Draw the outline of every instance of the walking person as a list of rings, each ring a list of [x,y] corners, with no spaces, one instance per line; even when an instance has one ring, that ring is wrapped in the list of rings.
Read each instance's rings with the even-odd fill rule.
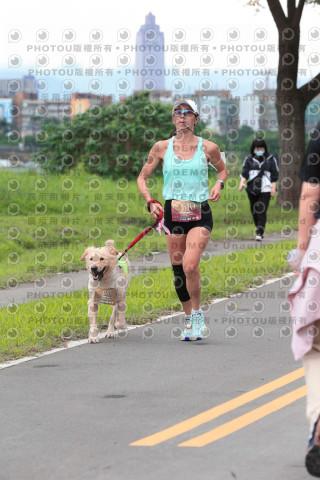
[[[250,154],[244,160],[242,167],[242,177],[239,186],[240,193],[247,181],[246,189],[250,204],[250,208],[256,229],[256,241],[261,241],[264,237],[267,214],[270,198],[276,196],[276,183],[278,179],[278,166],[276,158],[268,152],[267,145],[263,139],[255,139],[251,145]]]
[[[303,182],[301,192],[299,206],[299,218],[297,250],[292,253],[299,254],[291,263],[298,277],[288,295],[293,323],[292,350],[296,360],[302,359],[305,372],[305,378],[307,386],[307,417],[309,421],[309,441],[305,461],[306,467],[311,476],[320,477],[320,209],[319,205],[320,199],[320,120],[311,136],[299,175]]]
[[[172,120],[175,127],[169,139],[158,141],[151,149],[147,160],[140,173],[137,183],[139,189],[147,204],[152,217],[156,219],[160,208],[159,204],[150,202],[152,199],[146,184],[146,180],[152,173],[160,162],[162,163],[164,180],[163,190],[164,206],[164,225],[166,229],[166,238],[169,254],[174,276],[174,283],[177,295],[182,304],[185,314],[185,326],[181,336],[181,340],[197,340],[207,336],[208,332],[200,305],[201,297],[201,278],[199,268],[201,256],[209,240],[213,225],[212,212],[208,201],[218,202],[228,174],[217,145],[194,134],[194,129],[199,120],[199,113],[197,105],[194,101],[187,99],[181,99],[174,103],[172,111]],[[208,183],[208,168],[210,162],[218,171],[218,179],[209,193]]]

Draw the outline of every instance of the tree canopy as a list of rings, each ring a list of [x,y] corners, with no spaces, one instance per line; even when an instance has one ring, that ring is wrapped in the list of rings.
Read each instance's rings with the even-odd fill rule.
[[[41,153],[37,156],[44,169],[50,172],[62,173],[82,163],[87,171],[116,178],[121,175],[132,176],[136,177],[146,160],[152,145],[157,141],[167,138],[174,127],[172,122],[171,113],[172,106],[149,101],[149,92],[141,92],[131,97],[129,97],[122,102],[101,107],[94,106],[83,114],[77,114],[71,122],[65,122],[59,125],[48,123],[43,127],[47,134],[41,145]],[[195,133],[200,132],[206,125],[202,122],[198,122]]]

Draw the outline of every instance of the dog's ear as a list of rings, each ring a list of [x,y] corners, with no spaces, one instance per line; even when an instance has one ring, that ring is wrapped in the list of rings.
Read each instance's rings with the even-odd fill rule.
[[[111,253],[113,255],[117,255],[119,252],[115,249],[113,245],[114,245],[114,240],[110,240],[112,239],[105,241],[106,248],[108,249],[109,253]]]
[[[85,261],[86,256],[92,251],[96,248],[93,246],[87,248],[86,249],[82,255],[80,259],[80,261]]]
[[[105,246],[108,248],[113,247],[114,243],[114,240],[112,239],[110,239],[105,242]]]

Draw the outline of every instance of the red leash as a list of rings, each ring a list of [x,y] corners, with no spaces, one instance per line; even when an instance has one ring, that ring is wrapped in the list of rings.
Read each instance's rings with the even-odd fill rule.
[[[118,259],[118,261],[126,254],[128,250],[129,250],[142,238],[153,228],[162,220],[163,215],[163,211],[159,209],[159,213],[158,218],[153,225],[147,228],[136,237],[122,253]],[[156,203],[162,206],[160,202],[156,200],[153,199],[148,202],[149,203]]]

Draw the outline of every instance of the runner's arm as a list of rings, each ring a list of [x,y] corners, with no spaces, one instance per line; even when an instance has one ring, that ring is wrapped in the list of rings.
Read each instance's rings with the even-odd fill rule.
[[[156,168],[160,161],[162,161],[163,141],[158,141],[160,142],[155,143],[151,149],[147,161],[141,171],[137,180],[137,183],[139,190],[146,202],[150,201],[152,198],[149,191],[147,186],[146,181],[152,173]],[[153,218],[157,219],[160,208],[163,212],[163,208],[158,204],[151,203],[150,206],[150,212]]]
[[[215,144],[209,141],[205,143],[207,148],[206,151],[206,155],[209,162],[217,171],[218,172],[217,179],[222,181],[225,182],[228,176],[228,174],[225,163],[221,157],[221,153],[219,147]]]
[[[205,141],[205,148],[206,156],[209,162],[216,169],[218,173],[217,177],[217,181],[211,190],[209,200],[214,201],[218,201],[220,197],[221,193],[221,182],[218,180],[226,181],[228,174],[225,163],[221,157],[221,153],[219,147],[214,143],[209,141]]]
[[[297,248],[304,253],[307,249],[310,241],[311,231],[312,226],[316,223],[317,220],[314,215],[318,208],[320,197],[320,184],[318,183],[302,182],[302,188],[300,197],[299,208],[299,218],[298,233]]]
[[[141,171],[137,180],[138,189],[142,195],[147,203],[152,198],[150,194],[147,186],[146,181],[150,176],[157,166],[162,159],[161,156],[162,146],[160,141],[154,144],[149,153],[147,161],[143,167]]]

